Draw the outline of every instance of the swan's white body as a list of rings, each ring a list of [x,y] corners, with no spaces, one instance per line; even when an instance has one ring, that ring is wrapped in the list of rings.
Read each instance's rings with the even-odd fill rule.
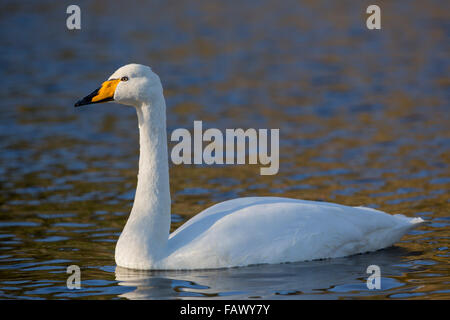
[[[252,197],[235,199],[217,204],[196,215],[170,235],[170,196],[166,125],[166,110],[162,87],[159,77],[146,66],[131,64],[120,68],[109,78],[111,82],[126,76],[126,81],[120,81],[112,95],[116,102],[136,107],[138,116],[140,136],[140,153],[138,183],[132,211],[116,246],[115,259],[118,266],[135,269],[195,269],[243,266],[254,264],[291,262],[340,257],[382,249],[395,243],[410,229],[424,221],[419,218],[412,219],[401,215],[393,216],[377,210],[361,207],[350,207],[337,204],[272,197]],[[76,105],[93,103],[84,100]]]

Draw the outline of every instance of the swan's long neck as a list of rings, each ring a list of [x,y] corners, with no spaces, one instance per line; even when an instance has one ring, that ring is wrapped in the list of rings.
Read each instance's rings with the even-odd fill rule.
[[[123,266],[132,261],[146,263],[158,260],[163,257],[166,249],[170,230],[170,208],[171,204],[170,197],[169,174],[167,146],[166,121],[166,111],[164,98],[162,94],[151,103],[145,103],[140,106],[136,107],[139,125],[140,147],[139,169],[137,187],[133,207],[128,220],[116,246],[116,260],[126,261]]]

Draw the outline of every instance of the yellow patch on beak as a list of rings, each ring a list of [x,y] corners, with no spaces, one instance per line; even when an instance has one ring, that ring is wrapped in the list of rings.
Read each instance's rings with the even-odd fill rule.
[[[103,82],[102,86],[94,91],[92,93],[75,103],[75,107],[97,103],[113,101],[114,96],[116,88],[118,84],[121,80],[119,79],[114,79]]]
[[[112,99],[114,96],[115,90],[117,86],[120,81],[120,79],[115,79],[113,80],[109,80],[104,82],[98,91],[98,94],[91,99],[93,100],[91,100],[93,103],[103,101],[101,100]]]

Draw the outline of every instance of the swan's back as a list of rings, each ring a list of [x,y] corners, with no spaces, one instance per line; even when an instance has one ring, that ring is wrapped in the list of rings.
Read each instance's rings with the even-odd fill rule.
[[[263,263],[279,263],[339,257],[376,250],[390,246],[397,241],[411,228],[424,220],[418,218],[412,219],[399,215],[393,216],[374,209],[361,207],[351,207],[338,204],[273,197],[248,197],[222,202],[205,210],[194,217],[170,235],[169,244],[169,255],[163,262],[162,268],[169,269],[214,268],[240,266]]]

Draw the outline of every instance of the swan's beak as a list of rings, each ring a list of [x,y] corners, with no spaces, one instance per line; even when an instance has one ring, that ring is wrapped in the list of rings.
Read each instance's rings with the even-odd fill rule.
[[[101,87],[97,89],[87,96],[75,103],[75,107],[92,104],[113,101],[115,90],[117,86],[121,79],[113,79],[103,82]]]

